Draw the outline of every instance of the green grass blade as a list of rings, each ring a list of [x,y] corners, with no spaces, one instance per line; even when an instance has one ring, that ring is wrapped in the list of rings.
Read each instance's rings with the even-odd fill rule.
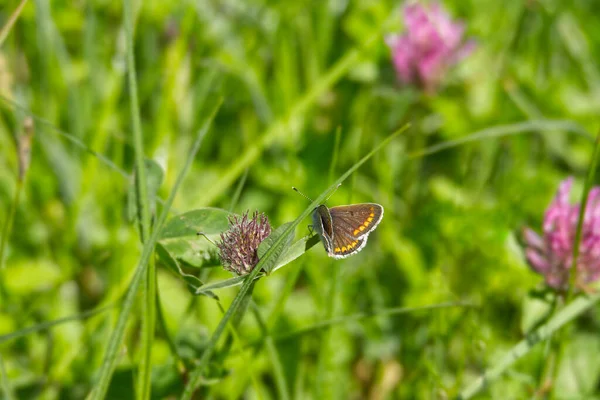
[[[577,298],[555,314],[555,316],[535,331],[529,334],[500,359],[494,366],[486,371],[478,378],[461,392],[458,398],[462,400],[471,398],[484,389],[499,377],[519,359],[529,353],[536,344],[549,338],[559,329],[566,324],[570,322],[597,303],[600,299],[600,292],[588,297],[581,297]]]
[[[0,381],[2,386],[3,398],[6,400],[11,400],[14,398],[8,377],[5,369],[4,362],[4,358],[3,360],[1,353],[0,356]]]
[[[133,305],[141,280],[147,269],[146,267],[159,236],[179,187],[188,171],[193,161],[202,141],[211,125],[216,114],[222,103],[221,99],[215,103],[215,105],[202,127],[199,131],[185,162],[184,166],[180,172],[153,230],[150,239],[144,245],[140,259],[125,298],[122,310],[115,328],[111,336],[100,371],[98,382],[91,394],[91,399],[103,399],[106,395],[112,375],[116,366],[117,354],[123,340],[126,324],[132,309]]]
[[[12,332],[4,335],[0,335],[0,344],[22,337],[34,332],[44,331],[59,325],[70,322],[85,319],[109,310],[115,307],[114,305],[109,305],[98,308],[79,314],[61,318],[36,324],[29,327]]]
[[[405,125],[383,141],[347,171],[326,190],[313,201],[301,215],[289,225],[285,232],[282,233],[258,263],[250,274],[246,276],[243,284],[228,310],[220,322],[208,343],[202,357],[199,361],[195,370],[191,373],[189,381],[185,388],[181,399],[191,399],[197,386],[201,382],[203,371],[215,350],[215,346],[223,333],[228,321],[240,306],[242,301],[257,275],[261,272],[262,266],[272,262],[271,258],[276,257],[280,252],[279,247],[283,245],[290,234],[292,234],[298,224],[312,212],[315,207],[326,199],[329,194],[336,190],[337,186],[340,184],[377,152],[388,144],[392,140],[407,129],[409,125]]]
[[[150,200],[148,196],[148,184],[146,178],[146,167],[144,157],[143,137],[138,98],[137,80],[135,67],[134,46],[134,19],[133,0],[125,0],[123,8],[127,48],[126,54],[129,95],[131,113],[133,141],[135,156],[135,178],[137,197],[137,207],[139,211],[141,242],[147,243],[150,233]],[[146,399],[150,398],[151,378],[151,360],[152,344],[154,336],[156,315],[155,301],[156,293],[156,273],[154,260],[150,259],[146,269],[144,297],[144,304],[142,316],[141,353],[138,375],[137,393],[138,399]]]
[[[275,342],[284,341],[308,334],[317,332],[328,327],[354,322],[377,317],[398,315],[422,311],[428,311],[448,308],[463,307],[478,307],[474,304],[469,302],[448,302],[443,303],[413,307],[398,307],[375,309],[370,312],[362,312],[349,315],[336,317],[328,320],[324,320],[292,331],[273,335],[272,337]],[[246,347],[252,347],[261,345],[264,341],[266,337],[261,337],[250,342]]]
[[[265,343],[268,355],[272,366],[279,399],[286,400],[290,398],[288,387],[285,374],[277,348],[272,338],[269,333],[268,328],[256,304],[252,303],[251,305],[253,313],[257,322],[262,335],[265,339]]]
[[[0,48],[5,40],[18,18],[28,0],[22,0],[17,7],[10,16],[3,28],[0,31]]]
[[[593,140],[591,135],[579,125],[571,121],[563,120],[532,120],[518,123],[491,127],[481,130],[460,138],[443,142],[413,153],[409,154],[408,158],[411,159],[427,156],[465,144],[491,138],[495,138],[547,130],[564,131],[570,132],[588,139]]]

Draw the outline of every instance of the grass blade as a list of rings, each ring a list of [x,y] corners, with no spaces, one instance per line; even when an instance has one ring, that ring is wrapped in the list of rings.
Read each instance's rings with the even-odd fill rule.
[[[122,343],[126,324],[132,309],[134,300],[140,285],[142,276],[146,273],[147,265],[168,214],[178,189],[191,165],[203,139],[207,132],[216,114],[222,103],[222,98],[215,105],[202,127],[199,131],[185,162],[184,166],[180,172],[157,221],[154,229],[149,239],[144,245],[141,257],[126,295],[121,313],[118,320],[117,325],[111,336],[100,371],[98,383],[91,393],[91,399],[103,399],[106,395],[110,381],[116,365],[117,353]]]
[[[27,1],[28,0],[21,0],[21,1],[15,10],[10,16],[6,23],[0,32],[0,47],[1,47],[9,33],[12,28],[17,20]]]
[[[144,158],[143,137],[138,99],[134,51],[134,19],[133,0],[125,0],[123,8],[127,48],[126,54],[128,82],[133,138],[133,144],[135,155],[135,180],[137,196],[137,207],[139,212],[141,243],[147,243],[150,233],[150,200],[148,196],[148,183],[146,179],[146,167]],[[141,354],[138,375],[137,395],[139,399],[148,399],[150,395],[151,377],[151,360],[152,344],[154,336],[156,313],[155,301],[156,293],[156,273],[154,260],[150,258],[144,281],[146,285],[144,293],[144,307],[142,317]]]
[[[0,355],[0,381],[2,385],[3,398],[7,400],[11,400],[14,398],[10,385],[6,371],[4,365],[4,361],[1,354]]]
[[[550,130],[560,130],[570,132],[588,139],[592,141],[592,136],[584,129],[579,125],[571,121],[565,120],[532,120],[519,123],[496,126],[484,129],[454,140],[445,141],[416,152],[409,154],[408,158],[411,159],[432,155],[439,152],[465,144],[485,139],[509,136],[532,132]]]
[[[276,346],[272,338],[269,333],[268,328],[256,304],[252,303],[252,310],[262,335],[265,339],[265,343],[273,371],[278,392],[278,398],[284,400],[288,400],[290,397],[284,369]]]
[[[484,389],[499,377],[519,359],[530,352],[536,344],[549,338],[559,329],[566,324],[570,322],[597,303],[600,299],[600,292],[588,297],[583,296],[575,299],[561,310],[545,324],[533,332],[529,334],[506,354],[491,368],[486,371],[459,394],[458,398],[462,400],[471,398]]]
[[[195,370],[191,373],[189,381],[185,388],[181,398],[187,400],[191,399],[196,388],[202,380],[202,375],[207,364],[215,350],[216,345],[220,338],[229,320],[241,305],[241,303],[254,280],[259,273],[264,265],[270,263],[272,258],[277,256],[280,252],[279,247],[283,245],[290,234],[292,234],[297,225],[312,212],[315,207],[326,199],[329,194],[336,190],[337,186],[346,179],[363,164],[392,140],[407,129],[409,125],[405,125],[387,138],[348,170],[326,190],[318,196],[298,218],[291,223],[285,231],[278,238],[255,267],[249,275],[247,275],[242,286],[225,315],[220,322],[207,345],[202,357],[199,361]]]
[[[73,321],[85,319],[112,309],[115,305],[109,305],[98,308],[79,314],[61,318],[36,324],[26,328],[3,335],[0,335],[0,344],[19,338],[31,333],[47,330],[56,326]]]

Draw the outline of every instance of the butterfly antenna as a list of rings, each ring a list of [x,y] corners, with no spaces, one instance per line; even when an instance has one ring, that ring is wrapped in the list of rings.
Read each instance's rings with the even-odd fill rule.
[[[208,241],[215,246],[217,246],[218,247],[216,243],[209,238],[208,237],[205,233],[201,232],[197,232],[198,237],[199,236],[202,236]]]
[[[308,200],[309,200],[312,204],[313,200],[300,191],[295,187],[292,187],[292,189]]]

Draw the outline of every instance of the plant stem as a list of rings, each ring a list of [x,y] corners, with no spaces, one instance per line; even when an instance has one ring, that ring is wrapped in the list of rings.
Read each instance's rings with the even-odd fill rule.
[[[144,156],[143,133],[142,134],[137,88],[134,52],[134,19],[133,0],[126,0],[123,7],[127,47],[127,65],[129,94],[132,123],[132,130],[135,155],[135,180],[141,229],[141,240],[144,244],[149,239],[150,231],[150,218],[149,203]],[[141,359],[139,366],[137,393],[139,399],[150,399],[151,373],[151,362],[152,344],[154,335],[156,314],[156,273],[154,259],[150,258],[145,281],[146,285],[143,314]]]

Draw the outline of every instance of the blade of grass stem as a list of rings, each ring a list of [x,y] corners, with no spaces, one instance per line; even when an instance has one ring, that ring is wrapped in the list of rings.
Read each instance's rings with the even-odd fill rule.
[[[288,387],[285,374],[277,348],[272,338],[269,334],[269,331],[257,305],[253,301],[251,304],[252,310],[262,335],[265,340],[265,344],[270,361],[272,366],[279,399],[286,400],[290,398]]]
[[[441,309],[459,307],[476,307],[475,304],[468,302],[449,302],[416,307],[397,307],[380,309],[369,312],[362,312],[344,316],[337,317],[327,320],[320,321],[314,324],[290,332],[276,335],[272,338],[276,341],[283,341],[287,340],[333,326],[362,320],[371,318],[404,314],[419,311],[424,311]],[[261,339],[253,342],[252,345],[259,343],[263,340]]]
[[[331,398],[335,395],[330,391],[334,385],[331,385],[330,371],[327,367],[330,360],[332,334],[331,325],[324,329],[320,337],[321,347],[319,354],[316,377],[316,398]],[[339,274],[340,266],[330,261],[331,267],[333,270],[329,278],[330,284],[327,294],[325,307],[326,309],[324,320],[331,320],[333,317],[339,284]]]
[[[255,278],[260,272],[264,264],[271,262],[271,258],[279,254],[279,247],[285,243],[287,236],[293,232],[298,224],[311,213],[314,208],[319,204],[356,170],[376,153],[384,147],[392,140],[407,129],[409,125],[405,125],[383,141],[357,163],[356,163],[332,185],[313,201],[297,219],[292,222],[286,230],[273,244],[251,272],[247,276],[238,293],[207,344],[202,356],[199,361],[195,370],[191,373],[189,381],[185,388],[181,398],[187,400],[191,399],[197,386],[200,382],[205,368],[214,352],[215,347],[221,336],[225,328],[228,321],[240,306],[243,299]]]
[[[12,400],[14,397],[6,371],[4,364],[4,360],[1,354],[0,355],[0,380],[2,384],[3,399],[8,400]]]
[[[22,0],[17,7],[10,16],[6,23],[0,32],[0,47],[1,47],[12,28],[16,22],[27,1],[28,0]]]
[[[232,212],[237,205],[247,178],[249,171],[248,167],[246,169],[242,175],[230,202],[229,211]]]
[[[125,0],[123,7],[125,32],[127,48],[126,53],[129,95],[132,125],[133,143],[135,158],[135,180],[140,223],[141,227],[141,243],[147,243],[150,233],[150,208],[144,158],[143,137],[138,99],[134,51],[134,31],[133,0]],[[155,327],[156,311],[155,307],[156,301],[156,274],[154,258],[148,260],[144,281],[146,285],[144,292],[142,322],[141,359],[140,357],[137,386],[137,399],[146,399],[150,398],[151,378],[151,356]]]
[[[558,312],[550,320],[535,331],[526,335],[524,339],[517,344],[509,351],[491,368],[485,371],[482,375],[460,392],[458,399],[464,400],[471,398],[484,389],[499,377],[518,360],[530,352],[536,344],[549,338],[559,329],[566,324],[570,322],[597,303],[600,299],[600,293],[593,294],[595,295],[578,297]]]
[[[8,239],[11,233],[16,211],[18,207],[23,186],[23,180],[17,180],[13,199],[2,229],[2,236],[0,240],[0,305],[4,300],[5,295],[4,272],[4,253]]]
[[[329,177],[328,182],[331,182],[333,179],[338,158],[340,146],[341,136],[341,127],[336,128],[335,136],[334,145],[332,157],[329,170]]]
[[[171,206],[178,190],[193,161],[202,141],[209,129],[216,114],[222,103],[222,99],[219,99],[215,104],[204,124],[199,131],[185,162],[184,166],[178,175],[175,183],[153,229],[149,240],[144,245],[142,253],[124,301],[123,307],[115,328],[111,336],[100,371],[97,385],[94,388],[90,396],[93,400],[105,398],[111,378],[115,368],[116,356],[123,339],[126,324],[132,309],[133,305],[141,280],[147,269],[146,267],[153,251],[154,245],[160,235],[161,229],[165,222]]]
[[[241,321],[241,316],[240,319],[236,321],[230,321],[228,327],[231,335],[237,344],[239,349],[243,349],[243,342],[238,333],[237,327]],[[247,368],[258,399],[262,399],[260,384],[256,375],[256,371],[252,368]],[[226,312],[220,301],[217,301],[218,306],[223,316]],[[251,360],[247,359],[242,355],[243,361],[245,365],[251,365]],[[251,297],[251,291],[246,295]],[[226,350],[228,352],[230,351]]]
[[[86,319],[109,310],[115,307],[115,305],[108,305],[78,314],[36,324],[26,328],[17,331],[2,335],[0,335],[0,344],[22,337],[28,334],[47,330],[58,325],[78,320]]]
[[[412,159],[427,156],[468,143],[490,138],[502,137],[532,132],[548,130],[561,130],[571,132],[588,139],[593,140],[591,136],[587,131],[577,124],[571,121],[555,120],[532,120],[519,123],[497,126],[484,129],[473,133],[458,139],[446,141],[419,151],[409,154],[407,159]]]

